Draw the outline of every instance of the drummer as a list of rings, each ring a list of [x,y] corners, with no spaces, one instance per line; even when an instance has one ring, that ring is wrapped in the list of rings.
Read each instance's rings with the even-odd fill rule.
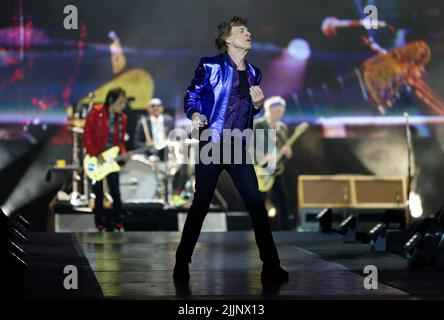
[[[142,116],[137,123],[133,139],[133,144],[135,148],[148,147],[153,147],[147,150],[146,154],[151,155],[158,156],[161,161],[165,161],[165,148],[170,131],[174,129],[174,120],[172,116],[164,113],[163,101],[158,98],[151,99],[147,109],[147,113]]]

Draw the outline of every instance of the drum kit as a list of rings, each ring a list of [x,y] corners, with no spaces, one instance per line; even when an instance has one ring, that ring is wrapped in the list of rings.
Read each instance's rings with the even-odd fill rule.
[[[119,177],[120,183],[121,198],[123,203],[139,203],[161,202],[169,206],[181,206],[189,204],[191,189],[194,185],[194,170],[189,155],[193,153],[188,151],[190,147],[199,142],[196,140],[188,139],[182,143],[175,141],[165,141],[155,146],[155,150],[154,154],[139,154],[133,155],[121,169]],[[174,194],[174,184],[175,180],[179,180],[177,188],[182,190],[179,194]],[[186,177],[186,179],[181,179],[181,177]],[[186,153],[184,149],[187,148]]]

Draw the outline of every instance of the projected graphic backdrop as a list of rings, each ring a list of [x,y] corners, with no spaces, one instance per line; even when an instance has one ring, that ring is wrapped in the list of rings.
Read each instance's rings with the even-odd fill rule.
[[[249,27],[253,35],[254,47],[249,58],[264,71],[262,85],[266,96],[281,95],[288,101],[287,121],[295,123],[304,120],[334,127],[339,124],[402,124],[402,115],[406,110],[419,122],[441,122],[444,111],[442,74],[444,57],[444,4],[439,1],[364,1],[286,1],[247,0],[243,1],[198,1],[188,2],[171,0],[154,3],[149,1],[107,1],[106,5],[84,0],[74,1],[50,1],[0,0],[0,124],[64,124],[66,120],[66,108],[80,100],[86,102],[88,93],[95,92],[95,101],[102,101],[107,89],[115,85],[123,86],[134,99],[132,107],[138,109],[146,107],[147,101],[154,96],[162,98],[167,108],[176,109],[177,121],[184,117],[181,112],[183,95],[200,57],[214,55],[213,43],[214,31],[219,22],[235,14],[249,17]],[[379,30],[367,30],[358,22],[366,17],[364,7],[369,3],[376,6],[381,23]],[[65,30],[63,26],[63,8],[69,4],[75,5],[79,12],[79,30]]]

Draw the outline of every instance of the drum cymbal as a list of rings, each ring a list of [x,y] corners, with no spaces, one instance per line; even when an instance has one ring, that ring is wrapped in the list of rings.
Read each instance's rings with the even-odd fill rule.
[[[73,126],[74,127],[82,128],[84,127],[86,123],[86,119],[69,119],[68,121],[69,125]]]
[[[80,127],[71,127],[70,130],[76,133],[84,134],[82,133],[84,133],[84,129]]]

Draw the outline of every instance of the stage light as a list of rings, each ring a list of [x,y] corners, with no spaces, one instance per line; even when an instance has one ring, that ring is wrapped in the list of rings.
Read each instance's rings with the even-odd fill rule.
[[[9,234],[8,227],[8,216],[3,212],[1,213],[0,214],[0,261],[4,259],[7,250],[6,250],[8,238],[8,232]]]
[[[272,218],[276,216],[276,209],[275,207],[271,207],[268,211],[268,215],[271,219]]]
[[[356,228],[357,220],[355,216],[354,215],[350,215],[340,224],[340,228],[339,233],[343,235],[344,237],[344,241],[347,242],[355,242],[356,240]]]
[[[417,193],[413,192],[410,192],[408,201],[409,209],[410,213],[413,218],[418,218],[422,216],[423,212],[421,197]]]
[[[10,295],[16,292],[21,286],[24,275],[27,267],[25,246],[28,238],[27,235],[29,224],[22,216],[18,216],[15,219],[11,218],[5,207],[1,207],[0,222],[0,257],[1,265],[4,277],[2,280],[2,284],[5,291]]]
[[[369,235],[374,239],[385,229],[385,225],[382,223],[378,223],[377,225],[372,228],[369,232]]]
[[[306,40],[300,39],[293,39],[289,44],[287,48],[288,52],[290,56],[297,60],[307,60],[310,56],[311,54],[311,50],[309,45]]]
[[[319,222],[319,228],[322,233],[331,233],[332,231],[332,224],[333,212],[331,208],[327,208],[320,211],[316,217],[316,218]]]
[[[0,214],[5,215],[3,216],[9,217],[10,215],[10,210],[5,206],[1,206],[0,209]]]
[[[34,162],[29,167],[13,190],[10,195],[2,206],[2,211],[6,210],[8,217],[13,217],[17,211],[26,205],[42,196],[47,192],[54,190],[60,186],[63,181],[62,177],[56,176],[49,182],[46,181],[47,168],[57,159],[67,158],[69,154],[69,146],[59,145],[52,145],[51,143],[47,143],[35,158]]]
[[[264,76],[262,85],[265,96],[289,96],[301,90],[305,87],[305,81],[306,71],[311,52],[310,46],[306,40],[297,38],[292,40],[291,40],[288,46],[281,49],[281,53],[272,60],[263,72]]]
[[[386,210],[381,219],[381,222],[374,226],[367,234],[367,239],[371,246],[373,251],[380,252],[390,252],[396,254],[402,254],[403,250],[403,247],[408,239],[408,233],[405,229],[405,214],[404,210]],[[392,223],[396,223],[400,226],[395,228],[389,226]]]
[[[370,239],[370,244],[373,251],[378,252],[386,252],[387,250],[387,228],[385,224],[383,223],[379,223],[371,229],[368,234]]]
[[[406,259],[407,258],[411,257],[411,254],[420,241],[421,241],[422,237],[421,233],[417,232],[405,243],[405,244],[403,248],[403,255]]]
[[[343,231],[344,230],[348,228],[355,228],[356,226],[356,217],[353,215],[349,215],[346,219],[341,222],[340,227]]]

